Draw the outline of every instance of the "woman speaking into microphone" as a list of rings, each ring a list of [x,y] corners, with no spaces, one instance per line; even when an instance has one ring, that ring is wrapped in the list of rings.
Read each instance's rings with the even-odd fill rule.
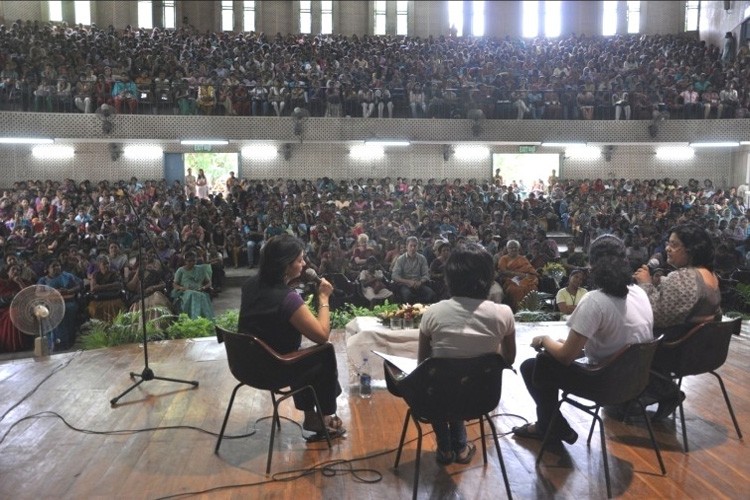
[[[318,315],[312,313],[296,290],[289,286],[290,282],[300,277],[305,266],[303,242],[288,234],[283,234],[270,238],[261,251],[258,271],[252,275],[242,287],[238,331],[258,337],[279,353],[284,354],[299,350],[303,336],[318,344],[326,344],[330,336],[330,313],[329,298],[333,291],[332,285],[326,279],[320,279],[317,285]],[[340,418],[336,416],[336,398],[342,392],[339,382],[335,356],[331,355],[332,351],[323,350],[300,361],[299,379],[290,386],[294,389],[310,384],[317,394],[324,422],[320,422],[317,416],[314,399],[308,390],[294,395],[295,408],[304,412],[303,429],[323,435],[324,425],[332,438],[342,436],[345,432]]]

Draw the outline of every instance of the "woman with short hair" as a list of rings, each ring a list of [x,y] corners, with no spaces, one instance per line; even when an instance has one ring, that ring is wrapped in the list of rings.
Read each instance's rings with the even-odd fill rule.
[[[678,338],[699,323],[721,319],[721,295],[718,279],[713,269],[715,254],[714,246],[710,236],[704,228],[693,223],[677,225],[671,230],[666,249],[667,263],[677,269],[660,278],[657,286],[647,266],[642,266],[634,273],[634,279],[646,293],[651,303],[654,315],[655,336],[663,334],[668,340]],[[652,377],[642,400],[647,405],[658,401],[659,405],[653,419],[657,420],[670,415],[684,398],[677,385],[666,377]],[[660,358],[661,353],[655,357],[652,369],[663,374],[667,370],[660,368],[668,360]]]
[[[493,265],[492,256],[478,244],[469,243],[453,250],[445,265],[445,278],[450,298],[431,305],[424,314],[420,323],[418,357],[419,363],[430,357],[458,358],[478,356],[482,354],[496,352],[502,355],[507,364],[513,364],[516,352],[514,315],[508,306],[486,300],[493,281]],[[441,464],[459,463],[468,464],[476,451],[475,445],[467,441],[464,421],[442,423],[432,423],[438,446],[436,460]]]

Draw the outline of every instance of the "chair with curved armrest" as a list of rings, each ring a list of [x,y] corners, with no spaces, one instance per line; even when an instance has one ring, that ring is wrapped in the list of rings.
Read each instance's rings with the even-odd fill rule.
[[[715,370],[721,367],[726,361],[730,342],[733,334],[739,335],[741,328],[741,318],[737,318],[731,321],[715,321],[702,323],[694,327],[681,337],[675,340],[662,343],[656,353],[654,360],[654,367],[658,367],[659,371],[678,381],[678,387],[681,387],[682,381],[685,376],[709,373],[717,378],[728,410],[739,438],[743,438],[722,378]],[[679,403],[679,411],[685,452],[689,451],[683,403]],[[653,372],[657,376],[664,376],[660,373]]]
[[[218,453],[237,391],[244,385],[270,392],[273,404],[273,415],[267,461],[266,474],[270,473],[274,439],[276,430],[280,430],[278,407],[281,402],[298,393],[308,390],[312,392],[320,421],[324,422],[314,387],[308,385],[294,389],[288,388],[299,376],[297,369],[298,363],[313,355],[335,356],[332,344],[322,344],[283,355],[276,352],[263,341],[252,335],[230,332],[216,326],[217,340],[225,343],[229,367],[232,374],[239,382],[232,393],[214,452]],[[325,426],[323,426],[329,449],[332,445],[330,437]]]
[[[569,372],[560,382],[562,396],[557,410],[566,402],[594,417],[586,443],[590,446],[595,424],[599,423],[600,435],[608,498],[612,497],[604,428],[602,420],[598,413],[602,406],[617,405],[634,400],[638,401],[648,429],[650,438],[663,475],[667,473],[644,406],[637,399],[648,384],[651,364],[654,354],[661,339],[657,339],[652,342],[625,346],[604,362],[594,365],[575,362],[571,365]],[[541,461],[545,450],[551,438],[551,432],[560,416],[559,410],[549,426],[536,461],[538,466]],[[570,397],[573,396],[591,401],[594,405],[587,405]],[[549,356],[545,351],[541,356]]]
[[[487,354],[469,358],[429,358],[423,362],[412,372],[406,376],[397,368],[385,360],[384,371],[388,389],[393,395],[403,398],[408,405],[394,467],[398,468],[410,417],[416,425],[418,434],[413,491],[413,499],[417,498],[423,432],[420,423],[429,423],[479,419],[484,465],[488,464],[483,420],[488,422],[492,433],[508,497],[512,496],[495,426],[489,415],[497,406],[501,397],[502,381],[502,370],[508,366],[500,354]]]

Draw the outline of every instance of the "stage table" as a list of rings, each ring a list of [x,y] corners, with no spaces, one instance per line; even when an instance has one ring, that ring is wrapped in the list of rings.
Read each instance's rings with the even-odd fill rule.
[[[364,357],[368,357],[371,376],[374,381],[384,381],[383,360],[370,351],[375,350],[389,354],[417,359],[419,330],[415,328],[394,330],[383,324],[378,317],[355,317],[345,326],[347,351],[349,361],[350,379],[350,384],[356,384],[356,375]],[[568,332],[568,328],[563,321],[551,322],[515,323],[517,345],[530,345],[532,338],[538,335],[548,335],[556,339],[566,339]]]

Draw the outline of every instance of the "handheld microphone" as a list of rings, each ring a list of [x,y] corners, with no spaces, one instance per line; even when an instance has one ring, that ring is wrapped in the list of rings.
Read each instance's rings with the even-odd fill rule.
[[[317,274],[315,270],[311,268],[307,268],[304,273],[304,279],[306,282],[310,282],[314,283],[318,286],[321,282],[321,277]]]
[[[659,260],[655,258],[652,258],[648,261],[647,266],[651,275],[653,275],[655,271],[661,267],[661,264]]]

